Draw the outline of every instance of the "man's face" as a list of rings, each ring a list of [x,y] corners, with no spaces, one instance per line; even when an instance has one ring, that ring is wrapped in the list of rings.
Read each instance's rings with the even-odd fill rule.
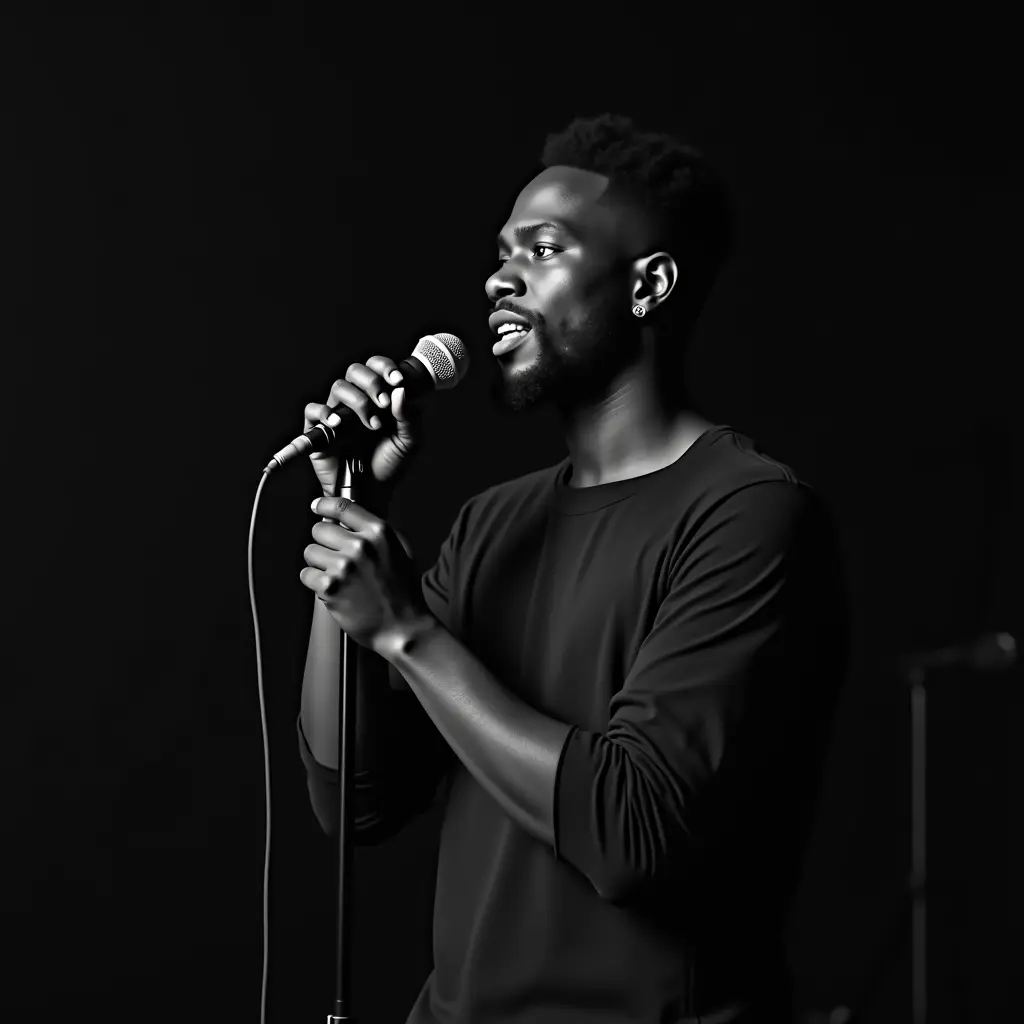
[[[491,401],[501,410],[518,412],[551,403],[563,411],[600,401],[619,372],[642,357],[639,321],[631,314],[630,261],[643,247],[642,224],[622,205],[598,202],[608,187],[607,176],[568,167],[550,167],[537,176],[520,193],[498,239],[500,267],[486,282],[485,291],[497,310],[506,310],[527,319],[533,330],[510,352],[492,357],[496,364],[491,386]],[[545,222],[554,223],[517,239],[512,231]]]

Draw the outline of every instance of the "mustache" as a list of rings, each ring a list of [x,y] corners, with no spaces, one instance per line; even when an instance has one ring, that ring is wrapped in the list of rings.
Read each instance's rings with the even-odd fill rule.
[[[504,300],[497,303],[491,313],[502,311],[508,312],[522,318],[533,328],[538,328],[540,317],[531,311],[510,302]]]

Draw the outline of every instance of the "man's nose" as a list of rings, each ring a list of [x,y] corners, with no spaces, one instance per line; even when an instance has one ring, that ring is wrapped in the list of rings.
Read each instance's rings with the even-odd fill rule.
[[[494,303],[504,295],[516,295],[516,286],[505,274],[504,268],[492,273],[485,283],[485,292],[489,300]]]

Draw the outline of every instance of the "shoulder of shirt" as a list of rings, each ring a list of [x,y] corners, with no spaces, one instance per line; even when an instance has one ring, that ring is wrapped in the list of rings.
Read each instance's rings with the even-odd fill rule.
[[[770,504],[784,520],[802,521],[806,515],[831,517],[827,504],[816,488],[803,478],[789,465],[759,450],[749,436],[729,427],[712,440],[707,452],[712,455],[704,464],[704,480],[698,488],[697,507],[706,514],[734,503],[732,499],[745,503],[746,498],[752,499],[751,509],[763,516]]]
[[[789,465],[768,455],[759,449],[750,437],[732,428],[725,428],[713,439],[707,449],[709,457],[706,464],[710,473],[733,481],[740,486],[763,482],[783,482],[804,486],[808,486]]]
[[[697,474],[688,481],[687,519],[691,524],[706,523],[726,509],[743,509],[761,519],[773,508],[773,518],[782,517],[779,521],[797,523],[811,510],[825,511],[821,495],[788,464],[763,452],[750,437],[730,426],[716,432],[704,449],[703,458],[693,467]]]

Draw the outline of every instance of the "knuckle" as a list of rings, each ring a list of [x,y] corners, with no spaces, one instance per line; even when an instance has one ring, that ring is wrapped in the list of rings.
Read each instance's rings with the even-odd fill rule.
[[[335,405],[342,405],[359,412],[365,405],[367,401],[366,394],[351,384],[341,381],[341,386],[336,388],[332,395]],[[325,405],[322,418],[326,419],[329,413]]]
[[[377,542],[383,539],[385,532],[385,527],[383,523],[377,522],[366,528],[366,531],[371,541]]]
[[[366,547],[366,541],[360,537],[356,537],[352,539],[351,544],[353,550],[356,557],[362,557]]]

